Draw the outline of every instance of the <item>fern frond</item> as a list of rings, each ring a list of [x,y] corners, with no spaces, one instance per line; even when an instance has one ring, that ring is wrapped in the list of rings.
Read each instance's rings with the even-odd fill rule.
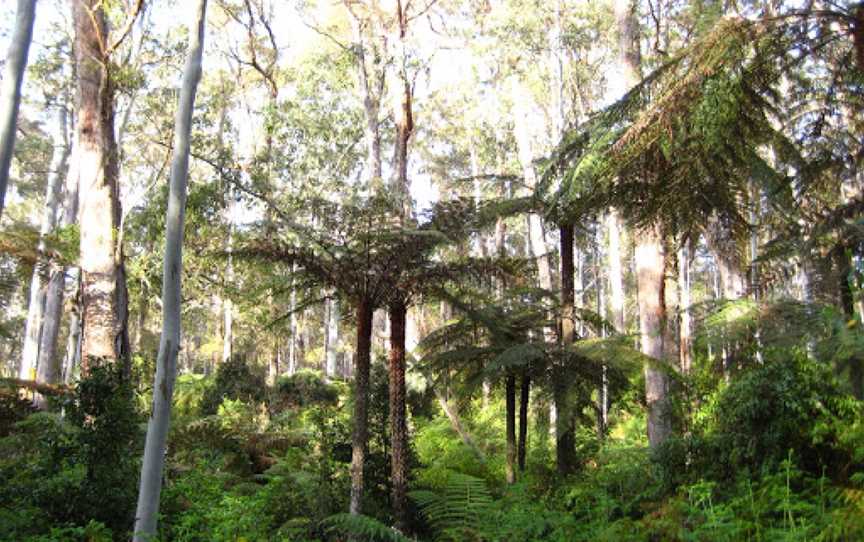
[[[330,516],[322,522],[327,533],[349,536],[354,540],[369,542],[411,542],[411,540],[394,529],[368,516],[343,513]]]

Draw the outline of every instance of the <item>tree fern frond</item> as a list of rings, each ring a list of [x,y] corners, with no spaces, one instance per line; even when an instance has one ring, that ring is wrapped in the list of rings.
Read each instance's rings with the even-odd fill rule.
[[[331,515],[322,522],[327,533],[348,536],[353,540],[368,542],[411,542],[411,540],[396,530],[370,517],[362,515],[354,515],[346,513]]]

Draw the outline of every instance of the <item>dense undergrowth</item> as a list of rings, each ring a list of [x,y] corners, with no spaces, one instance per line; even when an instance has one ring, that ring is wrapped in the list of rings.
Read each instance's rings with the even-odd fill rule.
[[[483,460],[461,441],[428,392],[411,392],[409,402],[412,449],[411,532],[404,535],[389,529],[388,483],[387,380],[382,363],[373,370],[365,516],[348,517],[351,393],[347,383],[324,381],[317,373],[301,372],[267,387],[262,376],[238,359],[223,365],[214,376],[186,375],[179,379],[162,501],[159,540],[182,541],[452,540],[457,541],[609,541],[864,540],[864,424],[862,405],[844,394],[827,367],[798,355],[740,371],[727,384],[709,368],[676,385],[681,405],[678,410],[679,435],[652,456],[647,450],[639,393],[618,401],[609,435],[602,439],[588,426],[579,433],[580,471],[564,480],[554,472],[554,439],[548,435],[548,420],[532,418],[527,466],[516,485],[505,485],[503,401],[495,390],[485,407],[479,400],[460,403],[461,417],[485,455]],[[34,413],[27,403],[4,391],[0,406],[0,539],[14,541],[125,540],[132,523],[144,419],[140,405],[148,390],[134,390],[114,371],[102,368],[78,385],[72,397],[55,403],[51,412]]]

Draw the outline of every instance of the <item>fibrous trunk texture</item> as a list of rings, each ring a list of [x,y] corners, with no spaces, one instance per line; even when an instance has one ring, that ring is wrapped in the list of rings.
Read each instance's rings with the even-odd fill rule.
[[[152,540],[155,536],[167,436],[170,423],[171,406],[181,337],[181,298],[182,254],[192,118],[197,88],[201,77],[206,8],[208,0],[198,0],[196,17],[190,30],[189,52],[184,72],[176,116],[165,233],[166,237],[162,293],[163,327],[161,335],[154,382],[151,414],[149,419],[142,465],[134,531],[134,542]]]
[[[516,439],[516,380],[513,374],[506,375],[505,392],[506,414],[506,464],[505,471],[507,484],[514,484],[516,480],[517,446]]]
[[[518,455],[518,467],[520,472],[524,472],[526,463],[527,447],[528,414],[530,394],[530,376],[526,374],[522,377],[521,383],[519,413]]]
[[[405,303],[397,301],[390,304],[391,337],[389,359],[389,399],[391,450],[391,492],[392,510],[397,529],[404,531],[407,526],[407,492],[408,470],[408,434],[406,416],[405,354],[406,308]]]
[[[357,330],[355,364],[354,417],[354,425],[352,439],[351,486],[349,510],[351,514],[361,514],[364,485],[364,469],[366,450],[368,438],[368,409],[369,379],[371,351],[373,306],[367,299],[362,299],[357,303],[356,310]]]
[[[107,26],[103,2],[99,0],[72,0],[76,39],[75,50],[78,85],[77,161],[80,185],[80,258],[82,281],[82,373],[86,374],[89,361],[97,357],[110,362],[126,362],[128,340],[126,325],[127,318],[125,277],[122,264],[122,250],[119,244],[120,207],[117,182],[117,162],[114,129],[113,83],[109,72],[110,60],[107,56]]]
[[[558,373],[553,384],[553,392],[556,410],[556,459],[558,472],[565,475],[573,472],[575,465],[575,455],[574,418],[571,411],[565,365],[568,358],[565,353],[557,368]],[[575,337],[574,302],[574,273],[575,269],[573,248],[574,230],[571,224],[560,225],[561,285],[561,344],[562,352],[573,344]]]

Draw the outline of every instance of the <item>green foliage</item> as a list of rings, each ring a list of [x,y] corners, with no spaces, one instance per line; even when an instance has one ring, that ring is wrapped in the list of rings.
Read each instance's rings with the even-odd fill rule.
[[[24,539],[28,536],[45,534],[53,526],[68,525],[70,529],[58,531],[59,540],[85,538],[91,530],[96,541],[107,532],[126,533],[132,525],[137,488],[141,417],[135,408],[133,388],[120,367],[102,365],[95,359],[89,375],[80,381],[65,405],[66,418],[47,412],[36,413],[17,423],[13,432],[0,440],[0,481],[0,515],[27,519],[23,521],[0,522],[0,538]]]
[[[335,514],[327,518],[324,523],[328,533],[348,536],[354,540],[369,542],[409,542],[410,539],[384,524],[368,516],[346,514]]]
[[[301,371],[291,375],[282,377],[276,382],[275,389],[270,393],[269,406],[271,412],[277,413],[287,409],[297,410],[307,407],[320,404],[334,406],[339,400],[338,390],[335,386],[324,381],[319,373],[311,371]]]
[[[410,497],[418,503],[423,514],[438,534],[440,540],[467,540],[477,538],[478,531],[487,519],[493,509],[493,500],[484,480],[459,473],[451,473],[441,489],[437,491],[417,490],[410,492]]]
[[[265,385],[263,376],[253,371],[243,357],[234,356],[225,362],[219,365],[214,383],[205,393],[200,403],[201,413],[206,416],[215,414],[225,398],[251,403],[263,401],[265,394]]]

